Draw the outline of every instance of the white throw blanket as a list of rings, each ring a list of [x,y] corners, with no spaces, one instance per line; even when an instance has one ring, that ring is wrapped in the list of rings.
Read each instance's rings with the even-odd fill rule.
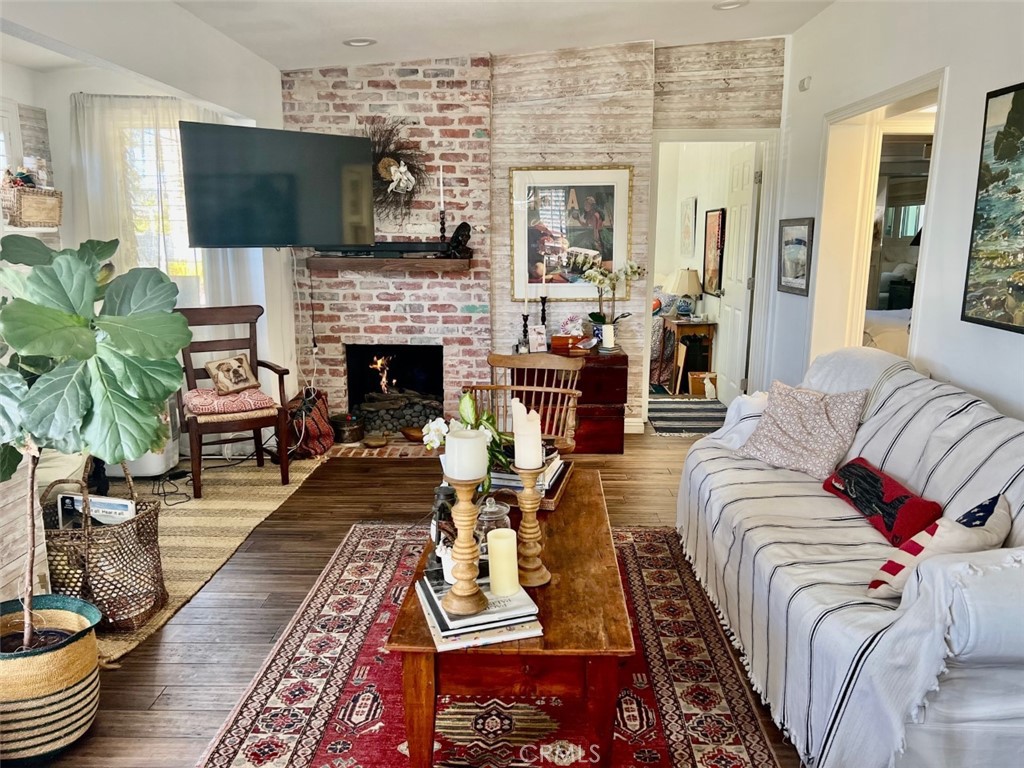
[[[737,457],[732,448],[739,435],[751,431],[757,417],[749,411],[744,419],[730,419],[720,432],[696,443],[687,458],[682,477],[680,531],[688,557],[743,653],[751,680],[806,763],[817,768],[882,768],[890,765],[902,744],[905,724],[935,685],[947,654],[946,636],[956,580],[921,569],[902,601],[867,598],[866,585],[892,550],[887,541],[854,509],[822,489],[820,483],[801,473],[768,468],[756,460]],[[864,421],[846,460],[861,455],[922,495],[940,502],[952,518],[1000,491],[1010,500],[1015,523],[1005,546],[1024,546],[1024,423],[1004,417],[973,396],[923,377],[904,364],[885,370],[870,396]]]

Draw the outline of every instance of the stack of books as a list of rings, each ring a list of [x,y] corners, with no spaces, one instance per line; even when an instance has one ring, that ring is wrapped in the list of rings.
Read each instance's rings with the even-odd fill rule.
[[[537,490],[544,493],[554,485],[565,467],[565,463],[556,450],[547,459],[544,466],[544,471],[537,479]],[[492,488],[508,488],[514,490],[522,490],[523,485],[518,475],[513,472],[505,472],[492,469],[491,474]]]
[[[441,605],[441,600],[451,586],[442,580],[425,576],[416,582],[415,587],[428,627],[438,651],[442,652],[542,636],[543,632],[542,626],[537,619],[538,607],[526,592],[521,589],[510,597],[495,597],[489,590],[489,579],[478,579],[481,589],[488,598],[488,608],[481,613],[471,616],[449,616]]]

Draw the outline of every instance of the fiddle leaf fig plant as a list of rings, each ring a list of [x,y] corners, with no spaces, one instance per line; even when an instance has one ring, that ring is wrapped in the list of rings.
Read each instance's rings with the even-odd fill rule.
[[[35,238],[13,235],[0,238],[0,287],[9,297],[0,303],[0,358],[11,352],[5,365],[0,365],[0,483],[12,477],[23,456],[29,456],[28,501],[29,548],[25,587],[25,647],[31,647],[31,607],[34,518],[35,471],[40,449],[51,448],[63,453],[86,452],[112,464],[134,459],[163,446],[169,433],[161,418],[166,399],[181,386],[181,368],[176,356],[192,339],[185,317],[173,312],[179,290],[162,271],[139,267],[115,278],[109,262],[119,242],[88,240],[77,249],[54,251]]]

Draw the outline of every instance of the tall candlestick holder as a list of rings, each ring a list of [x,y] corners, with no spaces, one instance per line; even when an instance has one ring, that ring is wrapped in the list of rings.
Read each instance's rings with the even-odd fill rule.
[[[527,313],[522,313],[522,339],[524,344],[528,344],[529,337],[528,332],[529,323],[530,315]]]
[[[544,468],[526,469],[514,466],[513,469],[522,481],[523,489],[517,492],[518,503],[522,516],[518,534],[518,565],[520,585],[528,587],[540,587],[550,582],[551,575],[540,559],[540,555],[543,548],[541,529],[536,515],[543,495],[536,488],[537,480]]]
[[[446,241],[446,213],[443,206],[439,212],[439,217],[440,235],[439,239],[441,243]]]
[[[479,510],[473,499],[476,490],[484,478],[469,480],[454,479],[446,475],[444,480],[456,490],[457,502],[452,509],[452,517],[457,533],[452,555],[453,563],[452,573],[456,581],[442,599],[441,605],[449,615],[470,616],[481,612],[487,608],[489,602],[476,581],[479,571],[480,549],[474,534]]]
[[[546,327],[546,312],[547,296],[540,296],[541,310],[541,324]]]

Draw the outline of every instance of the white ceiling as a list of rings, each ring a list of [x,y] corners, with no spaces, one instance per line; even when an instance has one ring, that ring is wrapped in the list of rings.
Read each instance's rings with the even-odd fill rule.
[[[833,0],[752,0],[748,6],[732,11],[715,11],[710,0],[495,0],[178,0],[178,5],[281,69],[398,61],[482,53],[509,54],[650,39],[663,46],[775,36],[791,33],[829,5]],[[82,65],[78,60],[7,34],[0,34],[0,61],[44,73]],[[351,48],[341,42],[352,37],[374,37],[379,43],[367,48]]]
[[[620,0],[614,3],[597,0],[342,0],[178,0],[178,5],[283,70],[322,66],[364,64],[483,53],[506,54],[590,46],[637,40],[654,40],[658,47],[783,35],[793,32],[830,4],[831,0],[752,0],[748,6],[732,11],[714,11],[713,0]],[[366,36],[379,40],[377,45],[359,49],[342,45],[343,39]]]

